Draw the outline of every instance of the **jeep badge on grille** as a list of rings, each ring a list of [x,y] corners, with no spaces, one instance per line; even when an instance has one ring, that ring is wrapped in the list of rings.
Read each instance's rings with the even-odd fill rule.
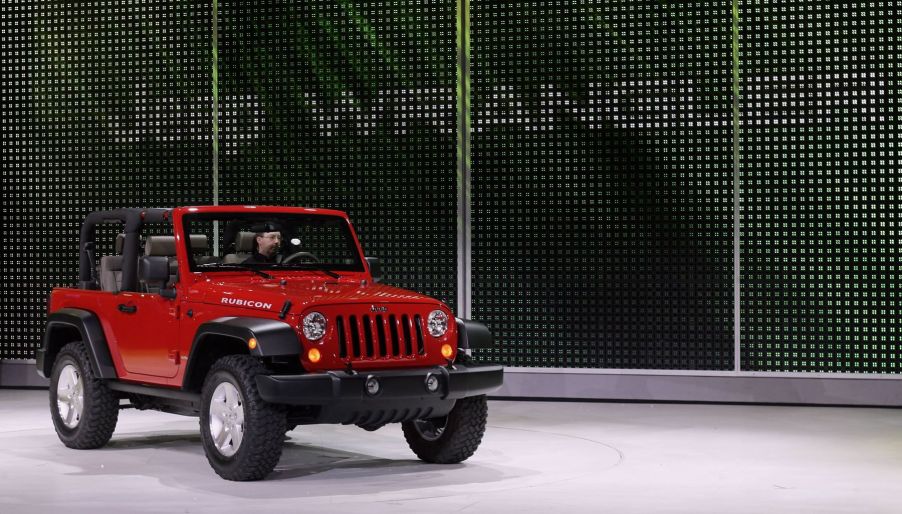
[[[384,306],[371,305],[371,312],[375,313],[380,312],[386,312],[388,307]]]

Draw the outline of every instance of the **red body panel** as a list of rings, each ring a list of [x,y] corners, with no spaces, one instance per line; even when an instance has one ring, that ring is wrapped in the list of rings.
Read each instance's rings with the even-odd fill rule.
[[[158,385],[181,386],[194,335],[202,323],[224,316],[244,316],[277,319],[286,301],[291,301],[291,307],[283,321],[295,328],[302,346],[302,366],[309,371],[348,369],[349,362],[354,369],[383,369],[439,365],[448,361],[440,353],[441,344],[449,343],[456,352],[456,329],[450,309],[439,301],[417,293],[386,285],[373,283],[370,272],[342,272],[339,280],[321,272],[305,270],[273,271],[274,279],[266,279],[249,272],[191,272],[187,262],[182,219],[186,213],[231,212],[247,209],[256,212],[322,214],[347,218],[341,211],[282,207],[215,206],[177,208],[172,210],[179,274],[175,299],[167,299],[156,293],[114,292],[60,288],[52,290],[49,312],[67,307],[84,309],[97,314],[109,345],[118,376],[122,380]],[[393,336],[400,344],[415,343],[414,316],[422,320],[422,347],[412,352],[400,351],[391,355],[354,355],[348,332],[352,315],[360,332],[372,329],[372,341],[379,345],[379,329],[389,345]],[[304,315],[315,310],[327,316],[327,333],[319,342],[306,341],[299,326]],[[425,318],[434,309],[442,309],[452,320],[445,335],[434,339],[425,329]],[[314,346],[320,349],[323,358],[316,365],[306,360],[306,351]],[[345,321],[345,356],[339,347],[338,316]],[[361,259],[365,262],[355,231],[351,228]],[[369,319],[370,329],[363,325],[363,319]],[[238,299],[244,306],[228,302]],[[390,319],[395,320],[395,329],[391,327]]]
[[[95,313],[102,326],[118,376],[125,380],[157,384],[170,384],[180,371],[180,360],[170,352],[176,349],[179,342],[179,321],[178,302],[166,299],[157,294],[126,292],[115,293],[63,288],[53,289],[49,312],[65,308],[79,308]],[[119,305],[136,308],[135,313],[127,313],[119,309]]]

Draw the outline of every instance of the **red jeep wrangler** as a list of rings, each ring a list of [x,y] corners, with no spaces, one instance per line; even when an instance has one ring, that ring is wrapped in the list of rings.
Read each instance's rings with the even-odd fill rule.
[[[257,480],[269,474],[280,459],[285,432],[300,424],[330,423],[355,424],[369,431],[400,421],[407,442],[417,456],[430,463],[458,463],[472,455],[482,440],[487,416],[486,394],[501,386],[504,372],[499,365],[477,365],[468,356],[469,349],[491,344],[491,333],[481,324],[453,318],[450,308],[435,299],[380,283],[379,260],[364,257],[347,215],[334,210],[249,206],[210,206],[167,209],[126,209],[89,214],[81,229],[79,287],[55,289],[51,293],[46,331],[36,359],[39,374],[50,379],[50,409],[56,431],[66,447],[83,449],[102,447],[112,436],[120,408],[152,409],[198,417],[206,457],[218,475],[231,480]],[[114,249],[97,261],[94,238],[99,224],[119,223],[104,245]]]

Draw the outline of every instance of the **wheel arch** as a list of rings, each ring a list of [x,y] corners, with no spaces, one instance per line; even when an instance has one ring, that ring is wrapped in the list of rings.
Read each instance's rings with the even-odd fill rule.
[[[98,317],[94,313],[87,310],[74,308],[64,308],[49,314],[41,347],[36,353],[36,365],[38,373],[45,378],[49,378],[54,363],[59,352],[66,344],[81,340],[87,351],[89,362],[95,377],[102,379],[116,379],[117,375],[103,330]]]
[[[235,354],[248,354],[258,358],[273,357],[300,356],[301,347],[296,331],[285,322],[263,318],[241,317],[222,317],[201,324],[195,334],[192,344],[183,380],[182,389],[189,391],[200,391],[207,373],[215,361],[225,356]],[[256,347],[249,348],[248,341],[252,338],[256,340]]]

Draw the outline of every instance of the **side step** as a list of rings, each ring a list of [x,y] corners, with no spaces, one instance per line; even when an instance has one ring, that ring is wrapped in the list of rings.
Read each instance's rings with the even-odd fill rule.
[[[106,384],[109,389],[120,392],[142,396],[144,400],[136,398],[130,398],[132,406],[140,410],[150,409],[182,415],[191,416],[199,416],[201,401],[200,394],[179,390],[128,383],[117,381],[107,381]]]

